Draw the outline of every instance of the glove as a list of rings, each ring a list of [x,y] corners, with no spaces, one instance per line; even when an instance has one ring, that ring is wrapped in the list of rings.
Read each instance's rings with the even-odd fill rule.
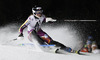
[[[22,32],[18,37],[24,37]]]

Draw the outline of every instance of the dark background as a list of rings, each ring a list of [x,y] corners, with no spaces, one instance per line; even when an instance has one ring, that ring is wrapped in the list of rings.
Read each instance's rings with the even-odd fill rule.
[[[58,23],[59,21],[63,21],[65,19],[73,20],[71,19],[78,20],[98,20],[95,22],[77,22],[78,25],[82,25],[84,28],[80,27],[79,28],[79,29],[83,29],[83,30],[85,29],[85,33],[88,35],[91,35],[95,38],[93,39],[97,41],[99,46],[100,46],[100,33],[99,35],[100,27],[99,21],[100,17],[100,0],[0,0],[0,22],[1,26],[12,22],[13,24],[13,22],[18,23],[20,23],[24,22],[27,18],[32,12],[31,10],[35,5],[40,6],[43,8],[44,12],[44,13],[47,17],[51,17],[55,19],[57,19]]]
[[[88,20],[88,19],[91,20],[91,19],[94,20],[94,19],[99,20],[100,18],[100,0],[0,0],[0,19],[2,22],[0,23],[7,23],[9,20],[9,22],[21,20],[19,19],[26,19],[31,13],[31,8],[35,6],[35,5],[40,6],[42,6],[44,11],[44,13],[46,16],[50,16],[51,17],[59,20],[68,19],[76,19],[81,20],[79,19]]]

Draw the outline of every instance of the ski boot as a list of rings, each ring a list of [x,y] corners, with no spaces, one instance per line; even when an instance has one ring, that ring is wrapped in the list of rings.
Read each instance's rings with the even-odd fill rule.
[[[80,54],[80,50],[77,50],[73,53]]]

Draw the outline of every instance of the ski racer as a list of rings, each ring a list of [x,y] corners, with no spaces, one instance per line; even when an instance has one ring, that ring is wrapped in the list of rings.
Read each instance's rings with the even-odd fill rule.
[[[91,49],[92,43],[92,38],[93,40],[92,36],[88,36],[88,39],[86,43],[88,50],[89,53],[93,52],[92,51],[92,47]]]
[[[32,38],[31,37],[32,35],[37,37],[37,39],[39,43],[44,44],[45,43],[50,45],[51,44],[56,45],[56,47],[62,47],[59,49],[62,49],[66,51],[67,52],[72,52],[76,53],[74,52],[79,53],[79,51],[72,50],[70,47],[66,47],[66,46],[58,42],[53,40],[48,34],[41,29],[41,24],[46,22],[46,18],[44,14],[43,13],[42,7],[33,7],[32,10],[33,14],[29,16],[27,20],[23,23],[19,29],[19,34],[20,32],[19,37],[23,36],[23,31],[27,26],[28,34],[28,38],[32,43]],[[42,42],[43,43],[41,43],[41,42]]]
[[[84,46],[81,50],[81,52],[87,52],[91,53],[92,51],[92,38],[93,40],[92,36],[88,36],[88,39],[86,41]]]
[[[92,53],[99,54],[100,52],[100,48],[99,50],[96,42],[97,41],[93,41],[92,44],[91,48],[92,46]]]

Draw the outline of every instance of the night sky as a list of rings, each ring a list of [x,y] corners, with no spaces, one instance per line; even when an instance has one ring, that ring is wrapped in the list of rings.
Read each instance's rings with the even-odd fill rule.
[[[40,6],[43,8],[44,12],[44,13],[47,17],[51,17],[58,20],[59,21],[61,21],[65,19],[73,20],[71,19],[84,20],[97,20],[97,22],[89,23],[91,27],[91,29],[88,29],[88,31],[91,30],[91,32],[94,32],[89,35],[92,35],[97,38],[95,39],[98,41],[100,40],[100,36],[99,31],[100,31],[99,27],[100,27],[99,21],[100,17],[100,0],[0,0],[0,24],[3,25],[13,22],[24,22],[27,18],[32,12],[31,10],[35,5]]]
[[[44,13],[45,15],[59,20],[66,19],[71,19],[69,20],[73,19],[77,19],[79,20],[81,19],[86,20],[84,19],[88,20],[86,19],[92,20],[90,19],[94,20],[93,19],[99,20],[100,18],[100,0],[23,0],[25,1],[21,0],[0,0],[0,20],[2,20],[2,23],[7,23],[7,21],[11,22],[13,21],[17,21],[21,19],[26,19],[31,13],[31,8],[35,6],[35,5],[43,7]]]

